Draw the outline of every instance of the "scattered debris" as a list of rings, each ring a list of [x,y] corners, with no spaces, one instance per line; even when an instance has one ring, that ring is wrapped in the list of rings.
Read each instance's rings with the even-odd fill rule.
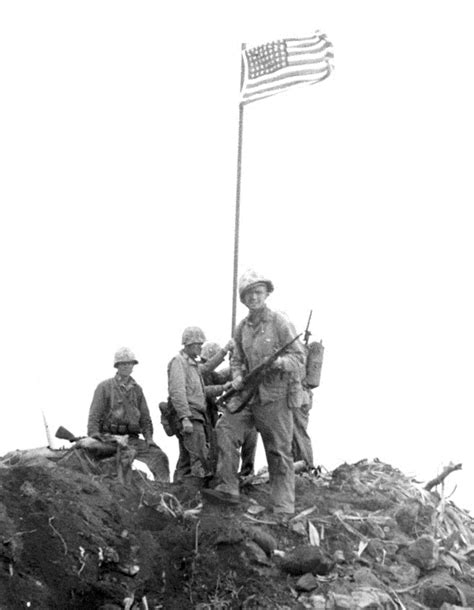
[[[430,481],[425,485],[424,489],[430,491],[434,487],[444,482],[444,479],[451,473],[457,470],[462,469],[462,464],[455,464],[457,465],[451,463],[444,469],[442,473]]]
[[[198,489],[190,495],[184,485],[153,482],[125,461],[120,473],[115,455],[94,463],[83,448],[61,451],[14,452],[0,460],[0,598],[5,607],[84,608],[197,608],[201,610],[229,609],[352,608],[441,608],[445,610],[474,607],[474,520],[444,495],[443,479],[461,465],[451,465],[426,485],[377,460],[341,465],[331,473],[319,468],[318,475],[301,470],[296,476],[296,516],[283,521],[269,510],[268,474],[265,470],[243,484],[238,506],[204,502]]]

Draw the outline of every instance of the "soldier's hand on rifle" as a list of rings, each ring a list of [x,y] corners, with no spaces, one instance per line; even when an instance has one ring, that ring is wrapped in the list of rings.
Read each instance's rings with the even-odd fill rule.
[[[223,392],[227,391],[228,390],[233,387],[233,382],[231,381],[227,381],[223,386]]]
[[[193,431],[193,426],[192,421],[188,418],[186,417],[181,420],[182,426],[182,430],[183,434],[191,434]]]
[[[232,388],[236,390],[237,391],[241,390],[243,386],[242,380],[242,376],[239,375],[233,379],[231,383],[232,384]]]

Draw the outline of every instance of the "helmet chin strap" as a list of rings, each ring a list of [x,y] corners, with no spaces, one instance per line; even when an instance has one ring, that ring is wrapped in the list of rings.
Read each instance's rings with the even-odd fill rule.
[[[263,313],[265,308],[265,304],[263,306],[257,309],[249,310],[248,319],[253,323],[258,323],[261,318],[263,317]]]

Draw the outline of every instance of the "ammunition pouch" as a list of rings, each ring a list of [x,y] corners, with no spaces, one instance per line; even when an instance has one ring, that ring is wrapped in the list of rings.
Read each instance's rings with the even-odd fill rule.
[[[140,426],[137,424],[128,424],[112,423],[108,423],[103,426],[103,432],[108,433],[115,435],[133,435],[137,436],[140,432]]]
[[[140,424],[128,424],[128,434],[133,435],[137,435],[140,433],[141,429],[139,425]]]
[[[159,402],[160,416],[160,421],[166,434],[169,436],[173,436],[176,435],[180,427],[176,413],[176,412],[169,397],[167,402]]]

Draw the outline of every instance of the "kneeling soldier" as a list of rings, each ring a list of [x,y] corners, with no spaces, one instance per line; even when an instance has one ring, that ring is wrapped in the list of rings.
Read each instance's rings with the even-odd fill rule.
[[[88,424],[88,435],[93,436],[99,434],[108,433],[116,435],[129,435],[128,445],[137,451],[136,458],[147,465],[157,481],[169,482],[169,466],[168,457],[156,444],[153,439],[153,426],[148,407],[142,389],[131,376],[133,368],[138,362],[130,348],[121,348],[116,353],[114,359],[114,367],[118,369],[116,376],[100,383],[95,391],[89,413]],[[144,439],[140,438],[141,433]]]

